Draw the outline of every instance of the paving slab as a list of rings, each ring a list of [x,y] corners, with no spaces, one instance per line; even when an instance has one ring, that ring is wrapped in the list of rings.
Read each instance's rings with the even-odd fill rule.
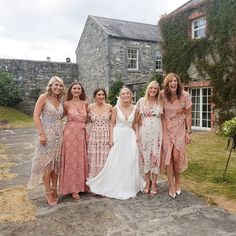
[[[87,193],[81,194],[81,199],[77,201],[73,200],[70,195],[60,196],[59,203],[56,207],[50,207],[46,204],[43,187],[42,185],[35,189],[27,192],[31,203],[36,207],[35,220],[21,223],[17,223],[6,221],[0,223],[0,236],[15,235],[15,236],[60,235],[75,235],[88,236],[93,235],[124,236],[135,235],[140,236],[153,235],[185,235],[222,236],[220,235],[232,236],[236,235],[236,214],[231,214],[222,208],[215,206],[210,206],[203,200],[184,190],[177,199],[171,199],[167,194],[167,183],[161,180],[158,184],[158,194],[154,196],[139,193],[136,198],[123,201],[101,197]],[[36,136],[36,132],[34,128],[26,128],[24,129],[12,129],[0,130],[0,143],[7,147],[3,150],[7,156],[7,160],[4,158],[0,159],[0,163],[8,162],[15,164],[10,168],[10,172],[17,174],[17,177],[7,180],[0,181],[0,189],[14,188],[20,186],[25,187],[28,181],[30,173],[31,160],[34,150],[34,143]]]

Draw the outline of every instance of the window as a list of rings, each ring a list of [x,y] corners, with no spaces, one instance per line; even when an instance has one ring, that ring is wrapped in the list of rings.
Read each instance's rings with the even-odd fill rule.
[[[192,100],[192,124],[193,128],[204,130],[207,130],[211,128],[211,100],[210,102],[211,94],[211,88],[192,88],[190,92]]]
[[[203,17],[192,21],[192,39],[196,39],[201,38],[206,36],[206,19],[207,18]]]
[[[162,71],[162,61],[161,52],[158,50],[156,50],[156,71]]]
[[[131,49],[129,48],[127,52],[128,68],[128,69],[133,70],[138,70],[138,49]]]

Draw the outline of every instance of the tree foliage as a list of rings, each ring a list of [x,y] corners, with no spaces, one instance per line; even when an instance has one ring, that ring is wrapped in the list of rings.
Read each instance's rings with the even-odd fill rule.
[[[12,106],[16,105],[20,102],[22,101],[22,95],[17,85],[13,79],[13,75],[9,73],[5,72],[0,72],[0,106]]]
[[[119,79],[117,80],[115,80],[111,86],[109,90],[108,99],[110,104],[114,106],[116,104],[118,95],[119,95],[119,92],[123,85],[123,81]]]

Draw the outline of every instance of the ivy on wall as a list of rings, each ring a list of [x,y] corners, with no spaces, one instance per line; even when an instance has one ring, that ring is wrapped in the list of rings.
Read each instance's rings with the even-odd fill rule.
[[[203,5],[201,5],[190,8],[179,14],[178,13],[161,18],[160,23],[159,21],[163,39],[162,47],[164,52],[163,57],[163,64],[166,72],[174,72],[180,75],[183,82],[187,84],[191,79],[191,75],[188,74],[188,70],[192,62],[194,63],[200,76],[205,79],[210,79],[213,90],[212,100],[215,104],[220,116],[220,123],[234,116],[232,108],[234,108],[236,103],[236,0],[230,0],[224,1],[220,0],[205,0]],[[192,40],[190,36],[191,32],[191,21],[188,20],[189,15],[199,9],[206,11],[207,29],[207,37],[199,39]]]

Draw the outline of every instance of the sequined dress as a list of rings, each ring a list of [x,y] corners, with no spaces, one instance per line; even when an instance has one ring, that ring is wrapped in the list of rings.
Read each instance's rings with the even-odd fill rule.
[[[53,171],[58,172],[60,164],[61,142],[63,129],[62,120],[63,111],[63,107],[61,103],[57,108],[48,100],[47,100],[42,110],[41,115],[41,123],[46,136],[47,142],[45,146],[40,143],[38,137],[37,137],[34,155],[32,161],[31,176],[28,184],[28,188],[32,188],[41,183],[44,173]]]

